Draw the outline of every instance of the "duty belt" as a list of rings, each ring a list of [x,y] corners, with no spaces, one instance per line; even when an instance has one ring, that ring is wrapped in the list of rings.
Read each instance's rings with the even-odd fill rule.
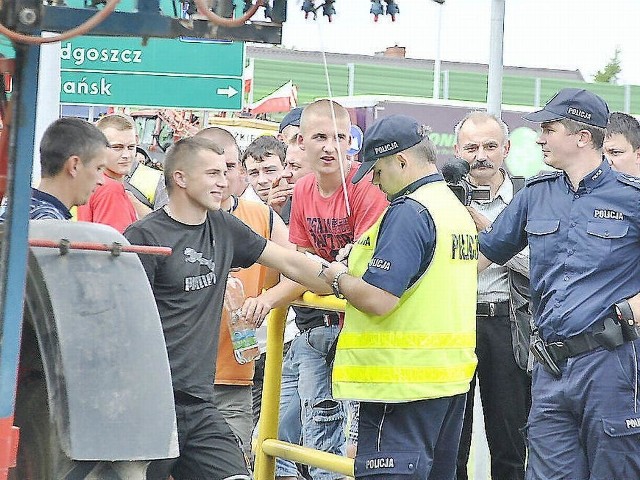
[[[595,349],[603,345],[596,340],[591,332],[586,332],[581,334],[570,337],[561,341],[551,342],[546,345],[547,348],[550,354],[556,362],[561,362],[567,358],[579,355]],[[619,344],[623,344],[622,340]]]
[[[610,317],[602,321],[598,321],[591,327],[591,331],[587,331],[560,341],[550,342],[546,345],[547,349],[556,362],[560,362],[570,357],[576,356],[590,351],[600,347],[611,350],[632,339],[627,338],[623,329],[617,321]]]
[[[509,304],[508,300],[503,302],[477,302],[476,315],[478,317],[486,317],[509,316]]]
[[[590,330],[559,341],[545,343],[539,336],[536,328],[531,339],[530,350],[533,355],[543,366],[548,372],[558,378],[563,376],[559,364],[568,358],[592,351],[601,346],[610,351],[627,342],[637,340],[640,336],[639,330],[633,321],[629,324],[624,317],[616,319],[612,316],[596,322],[591,326]]]

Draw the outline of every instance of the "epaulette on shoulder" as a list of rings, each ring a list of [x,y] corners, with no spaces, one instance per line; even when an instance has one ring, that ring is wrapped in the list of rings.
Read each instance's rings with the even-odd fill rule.
[[[390,202],[390,206],[393,206],[402,204],[406,202],[409,198],[407,195],[402,195]]]
[[[619,173],[617,177],[617,180],[624,184],[629,185],[638,189],[640,189],[640,178],[624,173]]]
[[[553,180],[557,178],[562,175],[562,171],[550,171],[548,172],[544,172],[534,176],[526,179],[525,186],[529,187],[534,184],[544,181],[548,181]]]

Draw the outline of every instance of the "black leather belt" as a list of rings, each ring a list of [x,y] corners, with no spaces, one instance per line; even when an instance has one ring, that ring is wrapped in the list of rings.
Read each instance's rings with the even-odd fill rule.
[[[557,363],[569,358],[591,351],[599,347],[603,347],[611,350],[625,343],[625,340],[618,324],[614,324],[610,333],[614,333],[605,337],[598,332],[603,331],[603,321],[598,321],[593,326],[591,331],[587,331],[580,334],[569,337],[560,341],[550,342],[546,344],[547,350]]]
[[[340,321],[340,317],[336,312],[331,314],[323,314],[320,318],[315,319],[302,327],[300,331],[306,331],[317,327],[324,326],[334,326],[339,325]]]
[[[503,302],[477,302],[476,316],[481,317],[486,317],[509,316],[509,304],[508,300]]]

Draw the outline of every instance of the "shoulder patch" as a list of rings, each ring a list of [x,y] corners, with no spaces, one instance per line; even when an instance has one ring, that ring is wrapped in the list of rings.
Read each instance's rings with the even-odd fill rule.
[[[545,172],[526,179],[525,185],[528,187],[532,185],[543,181],[547,181],[554,180],[562,175],[562,171],[551,171],[549,172]]]
[[[636,177],[635,176],[623,173],[619,173],[617,177],[618,181],[624,184],[629,185],[638,189],[640,189],[640,178]]]

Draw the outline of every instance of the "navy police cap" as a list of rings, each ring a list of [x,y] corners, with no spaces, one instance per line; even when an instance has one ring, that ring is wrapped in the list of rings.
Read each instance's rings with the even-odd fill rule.
[[[426,129],[411,117],[404,115],[392,115],[376,121],[367,129],[364,135],[363,147],[361,152],[362,158],[362,163],[357,172],[352,179],[352,183],[356,183],[362,179],[373,167],[378,159],[387,156],[401,152],[419,143],[424,137]]]
[[[554,121],[562,119],[568,119],[581,122],[596,127],[606,128],[609,115],[609,110],[605,101],[597,95],[584,89],[570,88],[566,88],[561,90],[547,103],[543,109],[523,116],[524,119],[532,122],[541,123]]]

